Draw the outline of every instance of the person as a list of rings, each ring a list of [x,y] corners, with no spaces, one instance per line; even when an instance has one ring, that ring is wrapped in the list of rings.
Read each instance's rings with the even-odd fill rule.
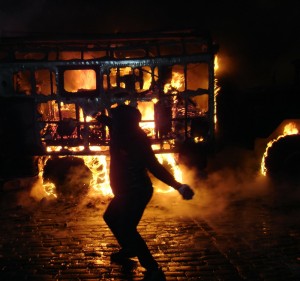
[[[111,255],[111,261],[120,264],[125,264],[130,258],[137,257],[140,264],[146,269],[144,279],[149,281],[153,280],[158,281],[166,280],[163,272],[151,253],[145,241],[137,230],[137,227],[141,219],[145,209],[152,197],[154,190],[148,171],[161,181],[177,190],[185,200],[189,200],[193,198],[194,192],[189,185],[181,183],[175,180],[174,176],[158,161],[153,150],[152,151],[150,140],[139,125],[141,118],[141,112],[136,108],[129,105],[119,105],[112,110],[111,117],[104,115],[96,116],[97,120],[109,128],[110,136],[110,170],[109,175],[111,188],[113,193],[113,197],[106,209],[103,215],[104,220],[114,235],[121,249]]]

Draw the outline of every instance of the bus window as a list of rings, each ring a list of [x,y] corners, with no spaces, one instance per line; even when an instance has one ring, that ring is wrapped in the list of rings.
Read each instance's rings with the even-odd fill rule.
[[[145,90],[149,90],[152,82],[152,77],[151,70],[150,66],[144,66],[140,68],[125,67],[117,68],[111,68],[110,70],[109,79],[111,88],[122,88],[128,91],[133,92],[133,91],[140,92]],[[104,76],[104,88],[107,89],[107,80]]]
[[[26,71],[20,71],[16,73],[14,73],[14,89],[17,94],[21,94],[30,95],[32,94],[31,77],[31,72],[28,70],[24,70]]]
[[[45,58],[45,53],[39,52],[15,52],[15,58],[18,60],[41,60]]]
[[[184,66],[182,65],[173,65],[175,66],[169,68],[165,68],[164,72],[164,76],[162,81],[164,82],[164,92],[166,93],[170,92],[169,93],[175,90],[176,91],[182,92],[185,88],[185,83]]]
[[[152,82],[152,72],[150,66],[144,66],[139,69],[135,69],[135,73],[136,77],[139,77],[137,85],[137,88],[140,90],[149,90],[151,86]]]
[[[35,71],[36,87],[36,93],[39,94],[47,96],[49,96],[57,93],[57,89],[56,85],[55,74],[47,69],[40,69]]]
[[[87,51],[89,52],[84,52],[83,57],[84,60],[95,59],[97,59],[105,57],[107,55],[106,52],[107,51]]]
[[[95,90],[96,88],[96,74],[95,70],[91,69],[79,69],[77,70],[66,70],[64,73],[64,91],[72,93],[76,93],[80,92],[84,90]]]
[[[206,89],[207,90],[209,86],[208,83],[209,71],[208,64],[206,63],[191,63],[187,65],[187,88],[190,90],[196,90],[200,88],[202,89]]]
[[[135,90],[135,85],[133,71],[131,67],[121,67],[119,68],[111,68],[110,73],[109,80],[110,78],[110,84],[112,88],[123,88],[129,90]]]
[[[81,59],[81,52],[72,51],[74,52],[68,51],[63,51],[59,52],[59,59],[62,60],[68,60],[77,59]]]

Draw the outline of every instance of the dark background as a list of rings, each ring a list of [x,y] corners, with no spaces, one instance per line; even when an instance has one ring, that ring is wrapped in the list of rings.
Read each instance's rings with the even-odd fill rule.
[[[231,0],[223,1],[219,0],[203,1],[128,1],[64,0],[29,0],[5,1],[1,0],[0,13],[0,37],[23,35],[27,33],[83,34],[92,33],[110,33],[121,32],[194,28],[210,32],[215,41],[220,45],[219,57],[220,69],[218,73],[218,77],[224,77],[237,88],[244,88],[262,86],[272,83],[284,84],[293,82],[294,69],[291,61],[300,58],[300,23],[299,0],[264,0],[242,1]]]
[[[78,36],[90,34],[154,31],[194,28],[210,32],[214,40],[220,47],[218,55],[220,68],[216,74],[221,90],[218,100],[218,121],[221,138],[225,140],[224,145],[238,144],[251,149],[255,146],[254,141],[256,137],[266,138],[288,114],[300,120],[299,106],[300,100],[300,78],[295,90],[288,90],[295,86],[295,70],[293,64],[295,60],[300,60],[300,0],[263,0],[241,1],[237,0],[175,1],[162,0],[158,1],[69,0],[0,0],[0,38],[10,36],[24,36],[32,34],[53,35],[73,34]],[[230,150],[224,150],[219,162],[228,166],[230,162],[241,170],[246,163],[244,155],[239,159],[235,153]],[[240,186],[240,179],[245,177],[238,176],[237,183],[229,184],[230,189],[234,186]],[[265,148],[265,143],[255,160],[259,160]]]

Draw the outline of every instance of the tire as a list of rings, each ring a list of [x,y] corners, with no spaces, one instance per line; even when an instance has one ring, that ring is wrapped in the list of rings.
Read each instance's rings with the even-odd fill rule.
[[[300,178],[300,135],[288,135],[279,139],[273,143],[271,147],[269,147],[267,155],[265,159],[266,175],[272,179],[278,180],[289,181],[299,180]]]
[[[70,156],[72,157],[55,158],[49,159],[46,164],[44,168],[43,178],[45,182],[51,182],[55,184],[56,188],[57,197],[60,198],[74,199],[75,200],[80,199],[88,193],[89,187],[90,182],[92,178],[92,173],[81,158]]]

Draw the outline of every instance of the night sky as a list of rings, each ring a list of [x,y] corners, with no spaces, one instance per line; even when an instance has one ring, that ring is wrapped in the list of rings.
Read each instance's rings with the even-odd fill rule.
[[[220,76],[228,77],[239,87],[254,87],[271,83],[276,76],[277,83],[289,83],[293,78],[294,71],[291,61],[300,58],[300,17],[299,0],[264,0],[242,1],[231,0],[223,1],[219,0],[203,1],[183,1],[179,4],[174,1],[130,1],[62,0],[29,0],[5,1],[1,0],[0,15],[0,37],[22,35],[29,33],[50,33],[83,34],[92,33],[139,32],[151,30],[162,30],[194,28],[210,32],[215,41],[220,45],[219,57],[220,61]]]

